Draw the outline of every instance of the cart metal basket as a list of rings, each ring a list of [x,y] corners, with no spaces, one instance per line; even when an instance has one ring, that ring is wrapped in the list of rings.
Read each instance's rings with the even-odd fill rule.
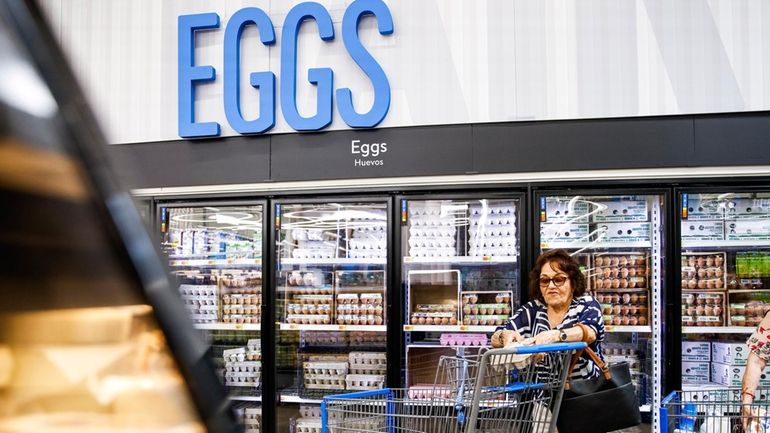
[[[323,399],[321,411],[323,433],[518,433],[549,433],[555,431],[556,419],[571,358],[575,351],[585,348],[585,343],[560,343],[553,344],[489,350],[477,355],[458,357],[442,357],[437,368],[435,383],[432,389],[386,389],[328,396]]]
[[[749,405],[741,405],[741,388],[725,387],[718,389],[706,389],[698,391],[675,391],[662,400],[660,409],[661,433],[739,433],[744,431],[743,427],[744,421],[749,428],[747,431],[759,433],[770,432],[770,389],[757,389],[755,402]],[[752,416],[745,416],[742,410],[745,406]]]

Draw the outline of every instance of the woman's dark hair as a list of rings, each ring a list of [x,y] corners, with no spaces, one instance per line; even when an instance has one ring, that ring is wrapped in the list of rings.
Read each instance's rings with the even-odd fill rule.
[[[585,294],[587,285],[585,276],[581,271],[578,262],[568,253],[562,249],[554,249],[541,254],[537,259],[535,265],[530,272],[529,279],[529,296],[531,300],[536,299],[544,303],[544,299],[539,286],[540,273],[543,266],[547,263],[551,264],[551,267],[568,275],[571,283],[573,299],[579,297]]]

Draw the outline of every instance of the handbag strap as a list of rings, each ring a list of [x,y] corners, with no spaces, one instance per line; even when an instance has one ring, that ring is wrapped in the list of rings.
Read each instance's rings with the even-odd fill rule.
[[[585,354],[591,359],[602,372],[606,380],[611,380],[612,376],[607,365],[590,347],[586,346],[586,348],[576,352],[572,357],[567,375],[567,380],[565,384],[565,389],[570,389],[570,378],[578,360]],[[588,344],[588,326],[582,323],[579,323],[574,326],[579,327],[582,333],[581,341]]]

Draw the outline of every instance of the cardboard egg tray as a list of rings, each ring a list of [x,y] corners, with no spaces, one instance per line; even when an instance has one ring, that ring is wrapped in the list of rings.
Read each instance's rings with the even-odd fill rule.
[[[232,315],[224,314],[222,320],[223,323],[233,323],[254,324],[258,324],[261,322],[261,318],[259,314],[249,315]]]
[[[336,318],[336,324],[357,325],[367,325],[371,326],[382,325],[384,322],[383,317],[379,315],[338,315]]]
[[[755,300],[755,296],[759,293],[746,292],[738,293],[730,292],[729,314],[731,326],[746,326],[755,327],[759,325],[763,318],[770,310],[770,302]]]
[[[261,370],[261,361],[244,361],[242,362],[226,362],[225,367],[227,372],[240,373],[259,373]]]
[[[292,303],[303,305],[327,305],[331,306],[335,300],[331,294],[294,294],[291,300]]]
[[[260,313],[261,307],[260,305],[250,305],[230,304],[222,307],[223,314],[248,315],[257,315]]]
[[[468,306],[472,308],[475,306],[479,307],[478,303],[485,304],[503,304],[510,307],[510,302],[512,298],[512,291],[497,292],[491,291],[463,291],[460,297],[461,304],[463,307]]]
[[[251,305],[249,304],[258,305],[262,303],[261,295],[255,294],[226,294],[222,296],[222,303],[225,305],[231,304],[234,305]]]
[[[370,304],[367,305],[363,304],[349,304],[339,305],[338,303],[336,310],[337,314],[361,314],[376,315],[381,316],[384,310],[382,306]]]
[[[296,421],[295,428],[295,433],[322,433],[322,424],[320,418],[316,419],[315,418],[305,419],[300,418]]]
[[[727,285],[726,256],[726,252],[700,252],[696,253],[687,253],[682,255],[681,272],[681,286],[683,290],[725,290]]]
[[[503,324],[511,317],[508,315],[468,315],[463,317],[463,325],[476,326],[498,326]]]
[[[348,362],[335,362],[313,361],[303,362],[303,368],[306,375],[315,375],[338,376],[344,377],[348,372]]]
[[[348,374],[345,379],[346,387],[347,390],[370,390],[381,389],[384,387],[385,377],[384,375],[354,374]]]
[[[509,315],[511,312],[511,307],[509,304],[502,303],[498,304],[467,304],[462,307],[463,315]]]
[[[261,372],[225,372],[225,386],[244,387],[259,387],[260,385]]]
[[[410,322],[414,325],[456,325],[457,323],[456,314],[452,312],[438,312],[432,313],[416,312],[412,313]]]
[[[487,334],[459,334],[445,333],[440,336],[440,343],[445,346],[487,346],[488,344]]]
[[[318,314],[327,315],[331,314],[331,304],[301,304],[289,303],[286,307],[287,313],[290,315],[313,315]]]
[[[318,389],[341,390],[345,390],[346,384],[345,379],[346,375],[339,376],[306,374],[304,376],[304,385],[306,389]]]
[[[300,417],[305,418],[321,418],[321,410],[320,406],[314,406],[302,404],[299,409]]]
[[[682,302],[682,322],[684,326],[724,326],[726,312],[725,303],[725,295],[723,292],[709,293],[694,293],[690,292],[681,294]],[[704,317],[715,317],[719,319],[718,321],[711,319],[704,319]]]
[[[292,324],[331,324],[331,314],[292,314],[287,315],[286,322]]]
[[[349,362],[351,366],[356,365],[366,366],[379,365],[387,365],[387,354],[380,352],[350,352],[348,356]]]
[[[237,289],[249,287],[261,287],[262,283],[262,273],[259,271],[251,272],[241,275],[234,275],[229,272],[233,271],[227,271],[228,273],[219,277],[218,281],[220,282],[223,287],[234,289]]]
[[[351,374],[356,374],[373,375],[384,374],[387,369],[387,365],[383,364],[369,365],[351,364],[349,370]]]

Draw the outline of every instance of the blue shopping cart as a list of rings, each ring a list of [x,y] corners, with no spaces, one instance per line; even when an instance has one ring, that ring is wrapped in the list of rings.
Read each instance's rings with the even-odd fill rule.
[[[551,433],[555,431],[556,419],[571,358],[576,351],[585,348],[585,343],[559,343],[482,351],[477,355],[440,358],[433,389],[417,394],[407,389],[383,389],[328,396],[323,399],[321,413],[322,433],[495,433],[514,432]]]
[[[696,391],[676,391],[671,393],[662,400],[660,409],[661,433],[739,433],[744,431],[744,422],[752,433],[770,433],[770,390],[761,388],[756,391],[757,398],[753,404],[745,406],[741,404],[741,389],[734,387],[725,387],[717,389],[704,389]],[[752,416],[747,416],[744,412],[750,412]]]

